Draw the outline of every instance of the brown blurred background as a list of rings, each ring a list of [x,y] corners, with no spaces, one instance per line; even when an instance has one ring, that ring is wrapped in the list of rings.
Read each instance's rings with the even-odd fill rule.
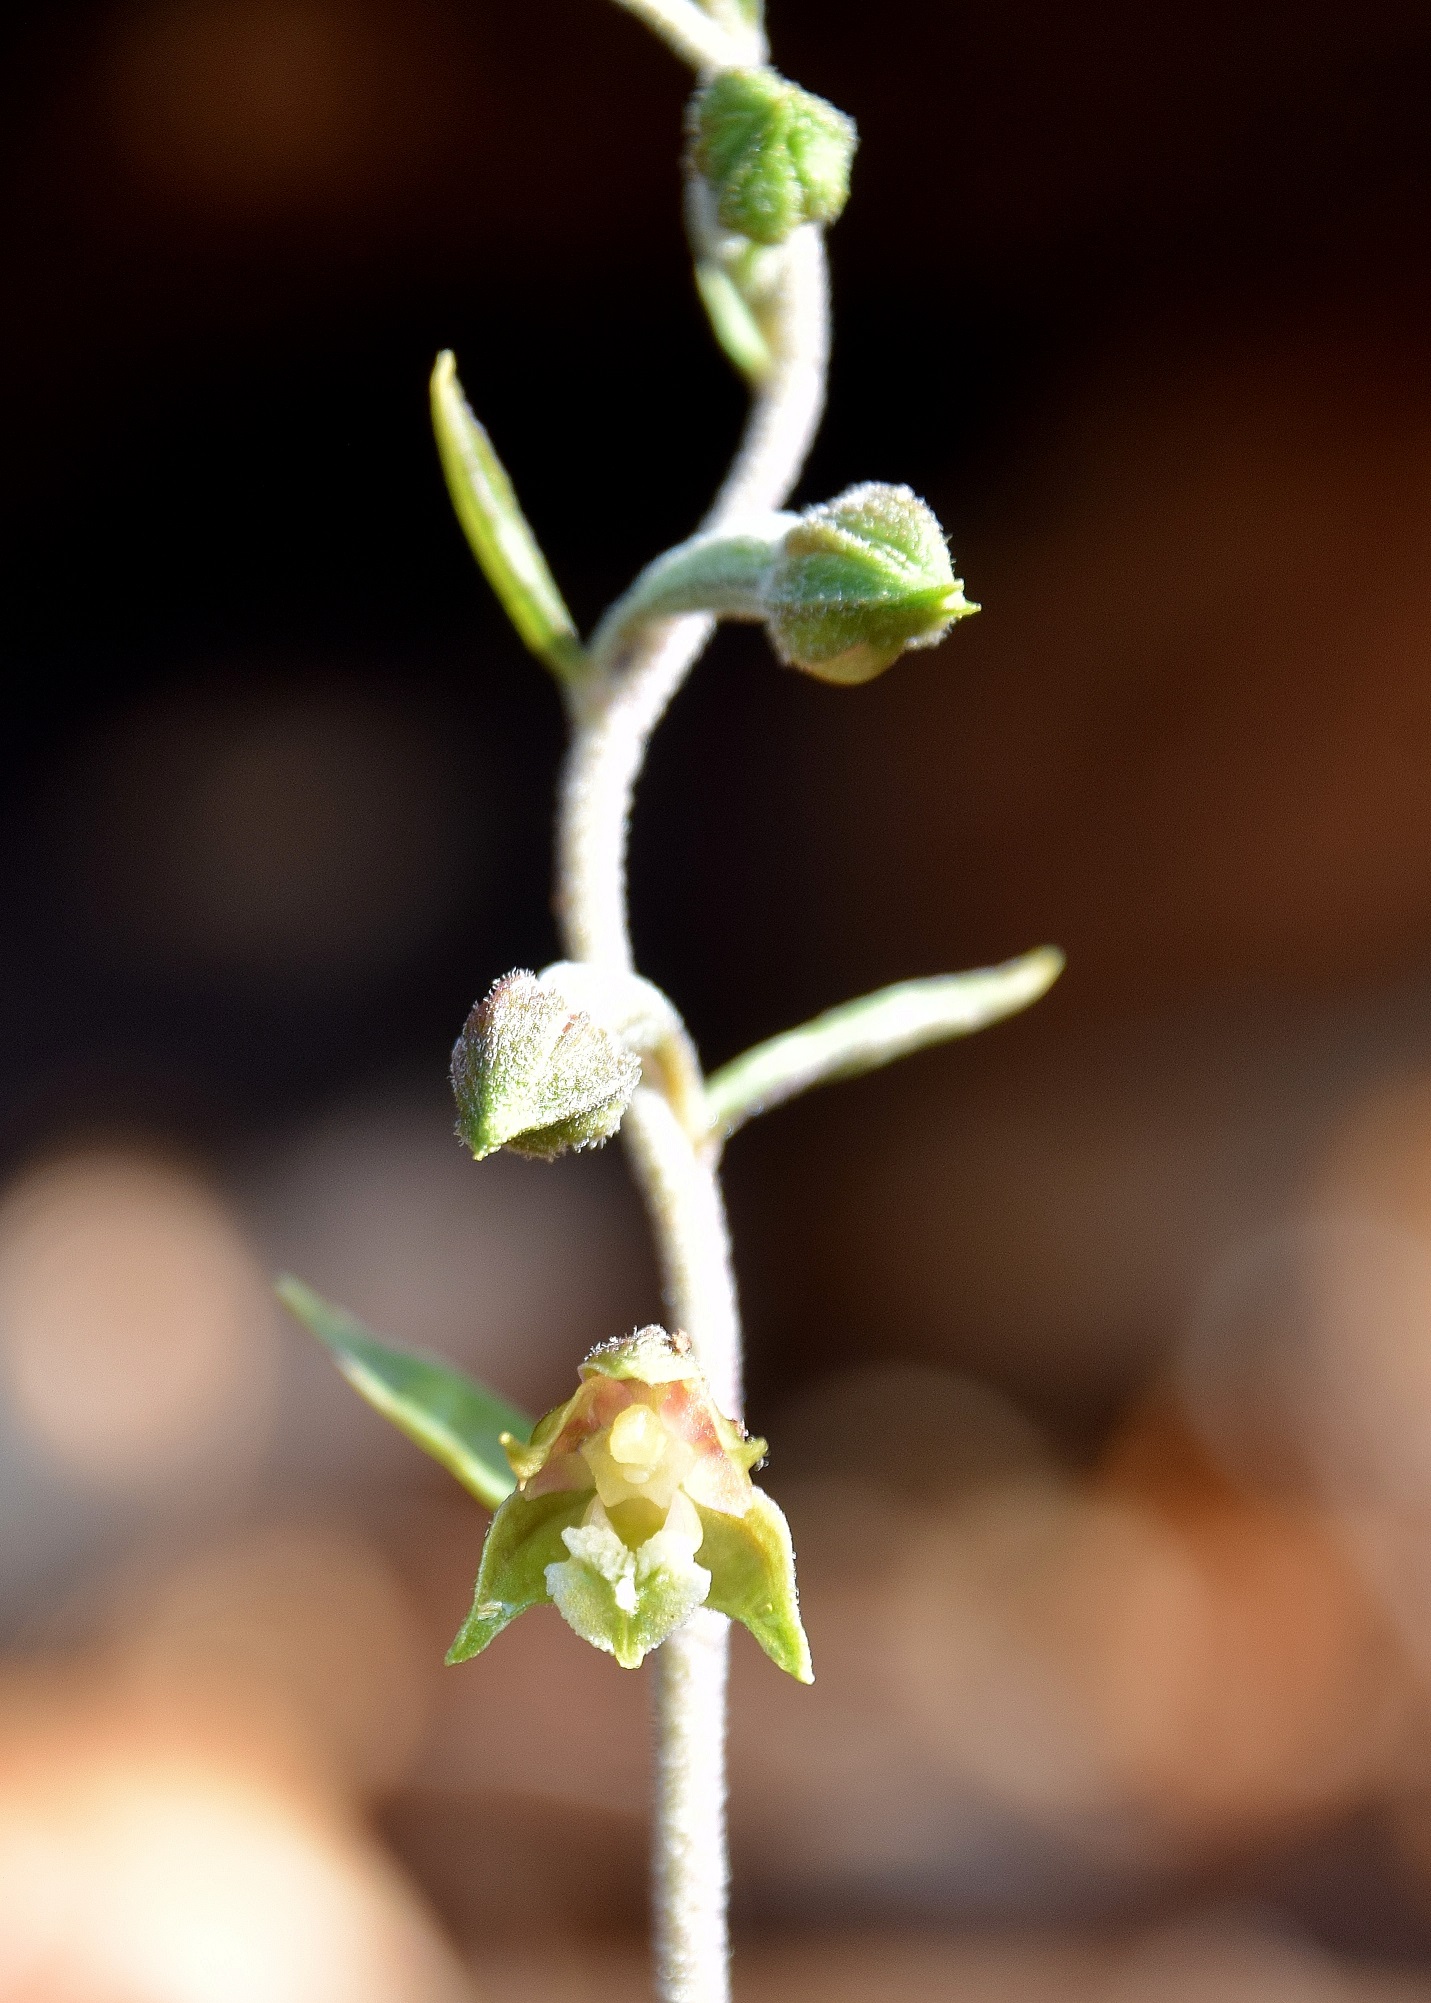
[[[834,239],[838,323],[831,409],[803,497],[867,477],[910,481],[939,507],[981,617],[862,692],[779,673],[750,633],[724,633],[660,736],[635,826],[636,937],[713,1061],[849,993],[1058,941],[1070,971],[1038,1011],[976,1040],[787,1110],[733,1144],[728,1175],[750,1327],[752,1412],[795,1527],[819,1683],[787,1688],[737,1636],[734,1830],[743,1998],[1312,2002],[1431,1994],[1431,15],[1412,5],[853,4],[779,0],[776,59],[860,120],[855,198]],[[10,2003],[415,2003],[468,1995],[597,2003],[642,1992],[647,1690],[537,1614],[460,1672],[437,1666],[469,1594],[483,1518],[355,1400],[269,1302],[267,1275],[289,1265],[397,1338],[445,1350],[536,1407],[561,1395],[582,1348],[658,1310],[618,1152],[550,1169],[466,1162],[450,1136],[446,1052],[472,998],[499,971],[553,956],[546,869],[559,705],[502,623],[449,516],[425,422],[426,370],[449,343],[582,620],[695,521],[732,445],[742,401],[700,323],[678,225],[679,68],[602,0],[47,0],[6,15],[0,399],[7,719],[0,750],[0,1620],[0,1999]]]

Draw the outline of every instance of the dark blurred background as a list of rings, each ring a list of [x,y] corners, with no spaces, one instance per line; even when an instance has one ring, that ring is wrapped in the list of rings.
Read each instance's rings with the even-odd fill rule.
[[[1132,6],[779,0],[776,61],[859,119],[855,196],[833,239],[837,327],[830,410],[801,498],[866,477],[910,482],[938,507],[980,617],[864,691],[830,690],[777,670],[751,632],[724,631],[659,736],[634,827],[635,930],[643,969],[675,995],[711,1063],[849,993],[1057,941],[1070,970],[1026,1019],[785,1111],[732,1146],[728,1180],[750,1330],[751,1411],[796,1528],[820,1682],[808,1700],[737,1654],[735,1864],[749,1996],[1317,1998],[1431,1993],[1431,581],[1431,15],[1409,4]],[[702,325],[678,222],[682,71],[633,21],[597,0],[135,0],[6,11],[0,382],[6,717],[0,748],[0,1606],[11,1648],[0,1689],[2,1998],[158,2003],[462,1995],[598,1998],[640,1990],[645,1692],[540,1615],[460,1673],[433,1667],[464,1608],[483,1522],[360,1407],[267,1305],[266,1272],[287,1263],[395,1337],[444,1349],[537,1406],[561,1396],[583,1346],[657,1312],[656,1288],[617,1152],[545,1172],[503,1160],[476,1172],[451,1142],[445,1059],[468,1006],[496,973],[555,955],[547,876],[559,702],[503,623],[450,516],[426,422],[426,373],[450,344],[580,621],[699,517],[736,438],[743,398]]]

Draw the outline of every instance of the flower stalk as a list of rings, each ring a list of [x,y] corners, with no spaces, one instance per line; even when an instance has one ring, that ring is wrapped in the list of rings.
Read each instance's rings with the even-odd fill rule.
[[[655,1950],[661,2003],[729,2003],[725,1745],[730,1620],[742,1622],[779,1669],[811,1681],[788,1529],[777,1505],[750,1480],[765,1447],[744,1434],[740,1313],[718,1165],[724,1143],[746,1120],[800,1092],[993,1023],[1038,999],[1063,967],[1053,947],[977,972],[898,984],[774,1037],[707,1078],[675,1007],[636,971],[628,911],[627,856],[633,798],[651,735],[723,617],[761,622],[779,661],[837,687],[865,683],[972,612],[935,515],[907,488],[868,483],[796,514],[786,508],[823,413],[831,335],[824,228],[843,208],[857,136],[850,119],[769,69],[760,0],[618,0],[698,74],[687,118],[686,219],[698,287],[717,339],[752,390],[747,424],[728,475],[696,534],[646,567],[584,645],[507,475],[444,353],[432,377],[433,426],[455,510],[479,564],[524,643],[560,685],[571,729],[557,800],[555,903],[566,960],[502,977],[474,1007],[452,1054],[459,1137],[479,1161],[502,1147],[543,1160],[622,1135],[653,1235],[672,1332],[652,1327],[591,1352],[572,1398],[536,1423],[440,1359],[391,1348],[292,1278],[279,1291],[358,1391],[493,1510],[471,1610],[448,1660],[476,1656],[528,1607],[553,1603],[575,1632],[628,1668],[654,1654],[656,1757],[653,1880]]]
[[[729,2003],[725,1752],[729,1621],[704,1609],[666,1642],[655,1657],[657,1754],[653,1886],[656,1966],[662,2003]],[[715,626],[709,611],[638,624],[610,669],[573,696],[574,729],[560,790],[557,905],[565,949],[572,958],[625,968],[633,966],[627,903],[627,849],[633,795],[651,733],[701,654]],[[743,1413],[739,1308],[718,1171],[701,1137],[690,1134],[661,1087],[638,1089],[622,1128],[653,1232],[671,1320],[689,1334],[718,1406],[733,1420]],[[740,451],[702,531],[714,535],[781,508],[798,478],[824,406],[829,348],[828,283],[820,234],[809,225],[789,241],[769,337],[773,360],[757,393]]]

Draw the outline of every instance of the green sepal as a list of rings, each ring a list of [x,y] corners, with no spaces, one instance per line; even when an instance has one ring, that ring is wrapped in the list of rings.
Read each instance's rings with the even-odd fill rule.
[[[442,351],[435,364],[430,387],[432,422],[451,502],[477,561],[523,643],[565,683],[581,678],[586,661],[575,624],[487,433],[466,402],[451,351]]]
[[[524,1442],[530,1436],[533,1421],[522,1411],[439,1357],[385,1345],[348,1313],[330,1303],[292,1275],[278,1279],[275,1292],[294,1315],[326,1346],[343,1374],[365,1400],[445,1468],[486,1507],[494,1510],[512,1495],[515,1483],[502,1441]]]
[[[711,1414],[716,1434],[725,1452],[748,1474],[763,1463],[768,1453],[768,1442],[763,1438],[746,1435],[742,1427],[727,1418],[712,1405]]]
[[[694,95],[688,114],[691,164],[710,186],[721,227],[764,245],[778,245],[804,224],[833,224],[848,200],[850,169],[857,142],[854,122],[832,105],[764,67],[724,70]]]
[[[865,482],[798,515],[782,512],[744,522],[739,535],[699,534],[652,561],[602,619],[588,650],[597,672],[611,668],[647,621],[703,610],[719,617],[763,622],[778,659],[832,684],[859,684],[885,671],[906,649],[935,647],[956,621],[977,611],[953,571],[947,542],[934,512],[907,487]]]
[[[561,1532],[579,1525],[591,1499],[589,1492],[559,1491],[536,1497],[512,1493],[497,1510],[484,1543],[471,1610],[447,1654],[447,1664],[461,1663],[482,1652],[513,1619],[533,1606],[551,1602],[546,1580],[546,1567],[569,1556]]]
[[[513,1471],[519,1482],[530,1480],[545,1464],[549,1447],[561,1432],[571,1414],[581,1401],[583,1395],[579,1389],[571,1398],[543,1415],[527,1437],[521,1440],[504,1439],[502,1444]]]
[[[808,1641],[801,1621],[792,1542],[787,1520],[777,1504],[758,1487],[745,1514],[738,1517],[697,1505],[705,1535],[697,1553],[701,1563],[711,1573],[711,1587],[705,1604],[743,1624],[773,1662],[802,1684],[814,1682]]]

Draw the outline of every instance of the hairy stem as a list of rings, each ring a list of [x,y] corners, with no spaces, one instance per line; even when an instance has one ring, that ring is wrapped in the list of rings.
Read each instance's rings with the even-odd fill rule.
[[[627,909],[626,860],[632,796],[651,734],[709,640],[715,622],[709,614],[689,614],[653,622],[639,633],[611,668],[572,694],[573,734],[562,783],[558,822],[558,911],[569,956],[628,970],[633,964]],[[822,236],[815,228],[804,228],[789,240],[772,320],[774,363],[753,404],[740,450],[700,533],[737,533],[744,523],[779,511],[798,478],[823,410],[829,347],[828,281]]]
[[[726,1822],[726,1690],[731,1625],[725,1616],[702,1609],[655,1652],[656,1763],[652,1869],[654,1939],[658,1992],[664,2003],[729,2003],[728,1874]],[[676,1323],[691,1335],[718,1408],[734,1418],[742,1411],[739,1313],[723,1202],[714,1165],[697,1147],[661,1093],[642,1087],[628,1111],[622,1128],[650,1216],[661,1262],[664,1294]]]
[[[703,1609],[657,1651],[657,1774],[653,1872],[659,1992],[665,2003],[729,2003],[725,1807],[725,1725],[729,1622]],[[557,907],[570,958],[624,971],[633,967],[628,914],[626,856],[632,797],[651,733],[710,637],[714,622],[707,614],[662,619],[635,631],[621,656],[571,695],[572,739],[562,781],[558,828]],[[689,1333],[717,1404],[732,1418],[741,1414],[741,1360],[738,1309],[725,1215],[713,1152],[673,1102],[669,1074],[637,1091],[623,1128],[652,1227],[672,1319]],[[780,508],[798,478],[823,409],[829,344],[828,280],[821,234],[807,227],[790,238],[769,319],[772,366],[761,382],[735,462],[701,529],[725,534]]]
[[[716,1406],[729,1417],[740,1418],[743,1406],[742,1368],[739,1313],[724,1205],[712,1156],[686,1128],[662,1092],[644,1086],[639,1088],[626,1114],[622,1129],[656,1239],[665,1298],[676,1322],[691,1337]]]
[[[618,4],[644,22],[681,59],[700,73],[764,62],[766,51],[765,37],[759,28],[741,20],[736,10],[708,9],[696,4],[696,0],[616,0]]]
[[[653,1849],[653,1892],[658,1993],[665,2003],[725,2003],[729,1996],[728,1867],[726,1824],[725,1726],[730,1624],[726,1617],[701,1608],[656,1651],[656,1828]]]

